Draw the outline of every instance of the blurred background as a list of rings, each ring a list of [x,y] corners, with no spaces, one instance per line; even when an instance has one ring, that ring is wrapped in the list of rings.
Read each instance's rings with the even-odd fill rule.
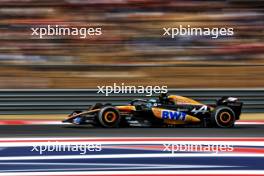
[[[169,88],[219,88],[223,87],[232,88],[264,87],[264,2],[260,0],[145,0],[63,0],[56,1],[51,0],[0,0],[0,88],[95,88],[99,85],[111,85],[115,82],[120,83],[124,82],[128,85],[165,85]],[[62,25],[70,27],[87,27],[98,26],[102,27],[103,35],[84,39],[74,36],[64,36],[45,39],[39,39],[32,36],[30,28],[40,27],[47,25]],[[215,39],[209,37],[183,36],[172,39],[162,36],[164,27],[176,27],[189,24],[193,27],[234,27],[234,36]]]

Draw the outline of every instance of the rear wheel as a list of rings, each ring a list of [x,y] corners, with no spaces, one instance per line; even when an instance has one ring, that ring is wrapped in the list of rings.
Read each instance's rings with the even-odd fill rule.
[[[230,108],[226,106],[218,106],[220,107],[216,107],[216,108],[212,114],[211,119],[211,123],[212,121],[213,126],[225,128],[233,127],[236,119],[234,111]]]
[[[120,123],[121,119],[121,117],[119,112],[116,108],[109,106],[107,106],[103,108],[99,111],[98,116],[98,120],[100,124],[104,127],[111,128],[118,127]]]

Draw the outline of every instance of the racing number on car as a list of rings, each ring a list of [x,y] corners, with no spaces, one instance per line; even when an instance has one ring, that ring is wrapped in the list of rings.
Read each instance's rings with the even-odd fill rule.
[[[194,108],[191,112],[193,112],[195,114],[201,113],[204,114],[207,112],[208,107],[205,105],[203,106],[198,109]]]

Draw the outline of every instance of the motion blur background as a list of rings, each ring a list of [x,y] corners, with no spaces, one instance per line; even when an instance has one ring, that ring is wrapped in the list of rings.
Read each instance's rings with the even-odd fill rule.
[[[123,82],[129,85],[166,85],[170,88],[196,88],[203,87],[216,88],[225,87],[229,88],[252,87],[264,87],[264,10],[264,2],[260,0],[192,0],[67,0],[0,0],[0,88],[96,88],[96,86]],[[32,36],[30,28],[40,27],[44,25],[62,25],[70,27],[87,27],[98,26],[102,27],[103,35],[84,39],[75,36],[67,37],[63,36],[46,39],[39,39]],[[171,39],[162,36],[164,27],[176,27],[189,24],[193,27],[234,27],[234,37],[220,37],[216,40],[209,37],[184,36]]]

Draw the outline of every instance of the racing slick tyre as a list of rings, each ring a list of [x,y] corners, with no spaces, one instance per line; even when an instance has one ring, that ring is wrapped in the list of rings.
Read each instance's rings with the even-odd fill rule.
[[[103,126],[103,127],[112,128],[118,127],[120,123],[121,119],[121,117],[119,111],[115,108],[111,106],[107,106],[103,108],[99,111],[98,116],[98,118],[99,124]]]
[[[218,106],[220,107],[216,107],[216,108],[212,114],[211,118],[211,122],[213,126],[214,127],[218,127],[227,128],[234,127],[235,120],[236,120],[234,111],[230,108],[226,106]]]

